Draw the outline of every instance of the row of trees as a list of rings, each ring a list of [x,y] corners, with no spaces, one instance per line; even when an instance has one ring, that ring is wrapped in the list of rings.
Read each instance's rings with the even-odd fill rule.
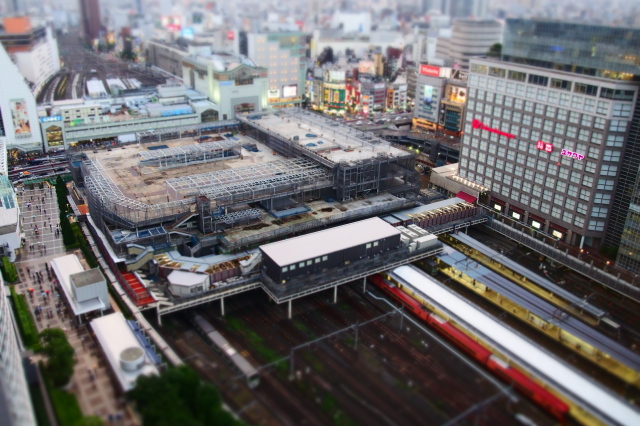
[[[234,419],[227,411],[223,410],[221,398],[216,388],[212,385],[201,381],[199,376],[196,372],[185,366],[170,368],[159,376],[142,376],[137,379],[136,387],[127,393],[127,398],[136,403],[136,408],[142,417],[144,425],[167,426],[179,425],[184,426],[206,425],[227,426],[240,426],[244,424]]]

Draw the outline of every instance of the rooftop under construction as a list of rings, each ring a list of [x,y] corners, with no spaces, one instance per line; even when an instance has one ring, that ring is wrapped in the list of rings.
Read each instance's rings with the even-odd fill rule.
[[[275,226],[284,230],[275,233],[282,236],[340,221],[349,221],[408,207],[416,203],[403,196],[419,189],[418,175],[414,168],[414,155],[392,146],[387,142],[299,109],[291,109],[273,113],[238,116],[240,126],[220,129],[221,133],[133,145],[90,153],[82,162],[82,173],[88,205],[93,219],[107,235],[113,235],[111,243],[118,252],[126,251],[122,241],[146,245],[161,241],[163,245],[196,244],[205,240],[233,250],[273,238]]]

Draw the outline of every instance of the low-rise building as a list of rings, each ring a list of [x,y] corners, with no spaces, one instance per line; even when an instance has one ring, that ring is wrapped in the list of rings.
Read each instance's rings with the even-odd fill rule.
[[[184,83],[189,87],[207,96],[215,104],[214,108],[217,112],[219,120],[228,120],[234,118],[236,113],[249,112],[260,112],[268,107],[268,93],[269,81],[267,68],[256,66],[254,62],[245,57],[220,53],[218,54],[204,55],[200,54],[183,58],[183,71]]]
[[[48,115],[40,117],[40,127],[45,140],[45,150],[74,147],[79,144],[98,142],[128,142],[138,140],[139,133],[200,124],[219,120],[217,105],[207,100],[206,96],[177,83],[171,83],[159,86],[153,91],[132,90],[118,91],[117,95],[81,100],[55,101]]]

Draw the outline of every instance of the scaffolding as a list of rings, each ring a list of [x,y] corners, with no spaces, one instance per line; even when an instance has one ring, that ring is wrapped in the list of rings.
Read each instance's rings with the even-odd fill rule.
[[[130,229],[151,225],[174,220],[183,213],[188,211],[195,200],[180,200],[152,205],[143,203],[137,200],[125,196],[96,159],[84,161],[82,167],[89,208],[95,220],[103,224],[106,219],[110,223]]]
[[[240,191],[244,188],[255,187],[264,181],[277,178],[282,182],[290,181],[293,183],[305,181],[304,177],[307,176],[311,179],[323,180],[330,179],[330,174],[322,167],[306,159],[298,158],[297,159],[281,160],[233,169],[228,169],[169,179],[166,181],[167,192],[179,199],[202,194],[218,201],[217,195],[221,197],[233,195],[234,191]]]
[[[157,142],[190,137],[199,137],[216,133],[237,129],[240,124],[239,120],[226,120],[224,121],[212,122],[154,130],[136,133],[138,141],[142,143]]]
[[[229,140],[222,140],[224,141],[209,142],[184,146],[179,146],[145,151],[139,152],[140,159],[138,163],[140,167],[148,166],[157,167],[161,170],[176,167],[195,164],[199,164],[239,157],[241,154],[241,146],[239,141]]]

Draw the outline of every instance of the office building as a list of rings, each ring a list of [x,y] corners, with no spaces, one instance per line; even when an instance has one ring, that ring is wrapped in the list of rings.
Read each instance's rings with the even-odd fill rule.
[[[0,274],[0,332],[0,341],[2,348],[0,352],[0,417],[3,425],[12,426],[30,426],[36,424],[23,364],[21,353],[23,349],[18,336],[18,330],[11,311],[10,300],[7,296],[9,289],[4,282]]]
[[[492,207],[570,244],[581,245],[585,244],[598,248],[603,245],[612,211],[610,206],[616,192],[616,183],[624,153],[623,149],[638,89],[637,83],[616,81],[485,59],[473,59],[469,82],[467,110],[460,166],[460,175],[492,189]],[[628,99],[613,101],[606,96],[620,92]]]
[[[640,178],[636,181],[636,185],[634,189],[632,198],[630,203],[624,228],[622,234],[616,262],[616,266],[631,271],[636,274],[640,273]],[[640,177],[640,170],[638,176]]]
[[[259,66],[267,68],[269,77],[268,100],[270,107],[277,107],[300,106],[305,88],[305,80],[307,68],[306,59],[306,38],[303,32],[271,32],[269,33],[247,33],[248,51],[248,57]]]
[[[83,34],[85,41],[90,42],[100,38],[102,29],[100,14],[99,0],[79,0],[80,4],[81,26],[82,24]]]
[[[631,82],[640,80],[640,65],[637,54],[640,50],[640,29],[542,20],[509,19],[507,25],[502,52],[505,60],[533,65],[538,67],[559,69],[576,74],[586,74],[612,80]],[[614,108],[619,108],[618,101],[624,105],[625,112],[613,111],[614,117],[623,118],[627,133],[617,175],[617,184],[607,228],[605,246],[618,247],[635,185],[640,161],[640,109],[637,104],[638,99],[622,89],[622,91],[601,91],[599,98],[614,101]],[[631,116],[625,115],[629,104],[631,104]]]
[[[42,89],[46,83],[52,77],[60,70],[60,62],[57,42],[53,37],[50,27],[42,27],[32,28],[30,17],[4,17],[4,31],[0,32],[0,41],[9,55],[17,66],[21,74],[28,82],[33,92],[37,95]]]
[[[184,83],[189,87],[205,95],[216,104],[219,120],[228,120],[234,118],[236,113],[247,112],[260,112],[268,107],[268,93],[269,81],[267,68],[257,66],[249,58],[226,54],[215,54],[205,55],[199,54],[183,59],[183,71]]]

